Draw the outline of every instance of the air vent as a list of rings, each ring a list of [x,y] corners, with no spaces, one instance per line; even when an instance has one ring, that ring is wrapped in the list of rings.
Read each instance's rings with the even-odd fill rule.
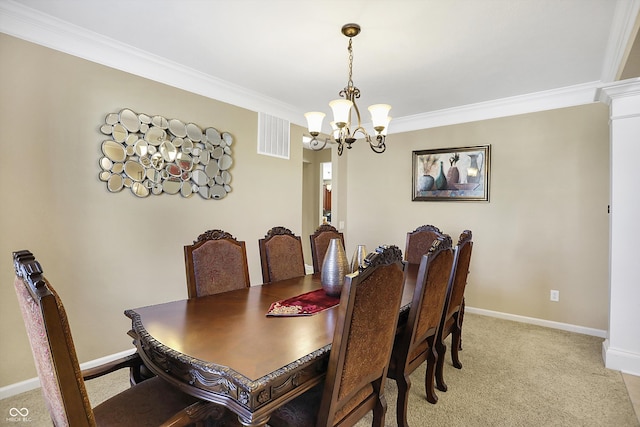
[[[272,116],[265,113],[258,113],[258,153],[271,156],[287,159],[290,157],[290,125],[289,121]]]

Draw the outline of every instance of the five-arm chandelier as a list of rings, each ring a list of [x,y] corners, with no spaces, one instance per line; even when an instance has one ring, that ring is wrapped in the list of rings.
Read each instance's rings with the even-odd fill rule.
[[[349,38],[348,46],[349,58],[348,81],[347,85],[339,94],[342,98],[331,101],[329,104],[333,112],[334,119],[331,123],[332,131],[330,138],[325,138],[321,141],[317,138],[320,134],[325,113],[319,112],[309,112],[305,114],[308,124],[308,130],[311,135],[310,148],[314,150],[322,150],[328,142],[338,143],[338,155],[342,155],[345,144],[349,150],[359,134],[369,143],[372,150],[377,153],[382,153],[386,150],[385,142],[388,125],[391,118],[388,114],[392,106],[385,104],[377,104],[367,107],[371,114],[375,136],[371,137],[362,126],[360,114],[356,101],[360,96],[360,90],[354,86],[352,78],[352,65],[353,61],[352,38],[360,33],[360,25],[352,23],[342,26],[342,33]],[[356,123],[351,120],[354,113],[357,120],[357,127],[352,127]]]

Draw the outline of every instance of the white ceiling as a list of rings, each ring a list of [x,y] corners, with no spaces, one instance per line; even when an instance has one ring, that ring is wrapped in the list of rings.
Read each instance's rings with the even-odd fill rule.
[[[359,105],[364,117],[368,104],[391,103],[394,121],[437,114],[470,105],[524,96],[531,97],[571,93],[613,81],[638,12],[638,0],[221,0],[0,0],[0,31],[114,67],[255,110],[265,111],[304,125],[303,113],[312,109],[329,113],[328,101],[335,98],[347,82],[347,38],[339,32],[343,24],[354,21],[362,27],[362,33],[353,39],[353,80],[362,93]]]

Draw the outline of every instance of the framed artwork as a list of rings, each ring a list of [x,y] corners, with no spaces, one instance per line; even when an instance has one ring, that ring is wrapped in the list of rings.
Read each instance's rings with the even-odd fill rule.
[[[489,201],[490,160],[490,145],[459,148],[448,148],[412,151],[412,201]]]

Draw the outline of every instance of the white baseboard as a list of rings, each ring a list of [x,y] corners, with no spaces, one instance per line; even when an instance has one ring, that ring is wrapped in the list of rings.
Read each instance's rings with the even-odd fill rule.
[[[465,306],[465,312],[477,314],[525,323],[573,332],[603,338],[607,338],[607,331],[570,324],[563,323],[541,319],[505,313]]]
[[[23,381],[5,386],[0,388],[0,400],[40,387],[40,383],[39,378],[35,377]],[[80,369],[83,370],[95,367],[129,355],[135,353],[136,349],[132,349],[100,358],[83,363],[80,365]]]
[[[640,355],[611,347],[611,342],[607,338],[602,345],[602,355],[606,368],[620,371],[624,373],[633,375],[640,376]]]

